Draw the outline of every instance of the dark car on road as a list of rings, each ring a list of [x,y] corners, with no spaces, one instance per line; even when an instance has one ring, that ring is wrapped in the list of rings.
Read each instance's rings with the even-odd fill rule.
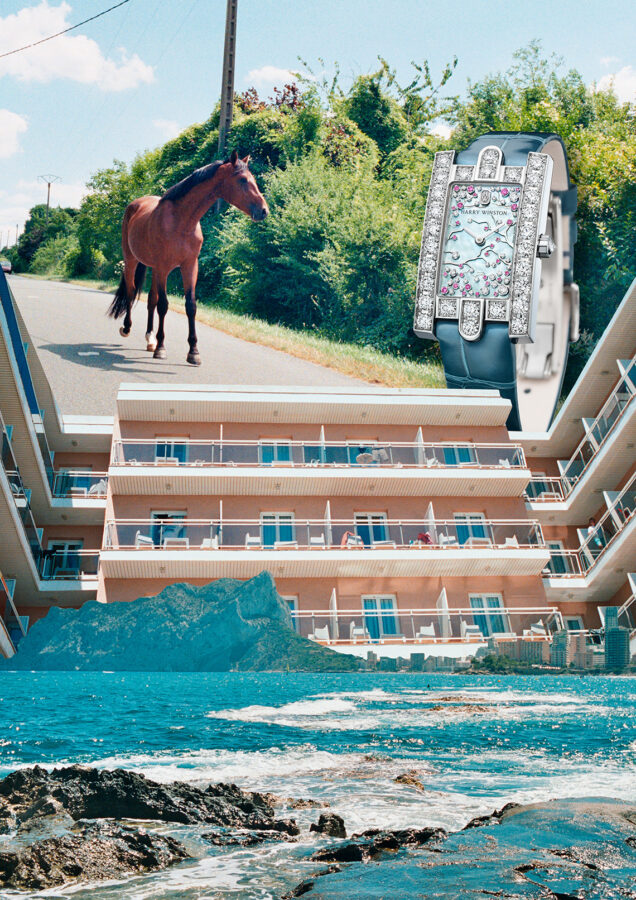
[[[12,266],[11,261],[5,258],[0,258],[0,266],[3,272],[7,274],[11,274],[12,270]]]

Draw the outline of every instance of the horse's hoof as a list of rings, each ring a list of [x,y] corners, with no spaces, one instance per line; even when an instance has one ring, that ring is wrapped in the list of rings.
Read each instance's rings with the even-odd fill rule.
[[[159,347],[154,350],[153,358],[158,359],[167,359],[167,353],[166,349],[162,347]]]
[[[156,340],[151,340],[153,341],[147,341],[147,348],[146,346],[147,351],[151,352],[155,350],[157,346],[157,344]]]
[[[119,330],[119,332],[122,337],[128,337],[130,333],[129,329],[128,332],[122,325]]]
[[[200,356],[198,352],[190,352],[187,357],[187,363],[194,366],[201,366],[201,361]]]

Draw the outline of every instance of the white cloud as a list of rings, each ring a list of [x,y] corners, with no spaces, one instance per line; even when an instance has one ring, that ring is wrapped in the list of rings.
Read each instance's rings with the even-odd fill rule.
[[[28,216],[29,210],[36,204],[46,202],[46,185],[36,180],[20,180],[12,191],[4,191],[1,198],[0,209],[0,236],[4,231],[5,238],[7,229],[11,229],[11,242],[15,240],[15,227],[18,223],[21,231]],[[62,183],[53,184],[51,188],[51,206],[77,207],[88,191],[83,183]]]
[[[0,109],[0,158],[7,158],[18,152],[19,148],[19,136],[27,130],[27,120],[23,116],[6,109]]]
[[[120,59],[106,58],[95,41],[83,35],[74,33],[58,37],[39,46],[19,52],[0,60],[0,76],[7,75],[22,81],[46,83],[58,78],[64,78],[86,84],[93,84],[105,91],[121,91],[154,81],[154,73],[152,67],[143,62],[136,53],[130,57],[122,47],[118,53]],[[0,19],[0,54],[50,36],[74,24],[67,18],[72,8],[64,1],[58,6],[50,6],[47,0],[43,0],[38,6],[26,6],[17,12]]]
[[[619,62],[620,62],[619,57],[613,56],[608,56],[606,57],[602,57],[600,60],[601,65],[606,68]]]
[[[260,68],[251,70],[245,79],[245,83],[249,86],[253,86],[262,91],[266,90],[270,90],[275,87],[282,88],[285,84],[295,82],[296,78],[290,70],[269,65],[265,65]]]
[[[604,75],[599,81],[597,86],[599,90],[606,90],[612,88],[621,102],[625,102],[636,103],[636,69],[630,65],[626,65],[616,73]]]
[[[176,137],[180,134],[182,129],[178,122],[173,120],[161,119],[153,119],[153,125],[158,131],[164,140],[170,140]]]
[[[444,139],[448,139],[452,132],[452,127],[444,123],[436,123],[430,130],[431,134]]]

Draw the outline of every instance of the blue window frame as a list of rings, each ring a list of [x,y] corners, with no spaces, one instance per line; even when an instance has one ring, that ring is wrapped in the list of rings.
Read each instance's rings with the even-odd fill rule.
[[[171,460],[176,459],[179,464],[186,464],[188,457],[188,441],[183,439],[161,438],[156,440],[155,451],[155,460],[169,459]]]
[[[377,541],[386,541],[388,538],[388,528],[386,518],[386,514],[382,513],[376,514],[369,514],[361,513],[355,515],[355,533],[362,539],[364,546],[371,546]]]
[[[502,612],[497,612],[497,610],[503,610],[503,605],[502,598],[497,595],[474,595],[469,597],[471,609],[474,610],[473,615],[474,622],[479,628],[484,637],[488,637],[493,634],[509,632],[509,628],[508,617]]]
[[[458,543],[464,545],[470,538],[488,538],[485,517],[481,514],[456,514],[454,517],[456,525]]]
[[[362,601],[365,627],[372,642],[384,637],[396,636],[399,632],[394,597],[363,597]]]
[[[471,464],[475,462],[475,456],[474,449],[469,446],[452,446],[443,448],[445,466],[453,466],[465,464]]]
[[[295,540],[295,525],[293,513],[263,513],[261,516],[261,542],[263,547],[268,548],[273,548],[276,541],[286,542]]]
[[[288,441],[259,442],[260,464],[265,466],[280,462],[286,463],[292,461],[291,446]]]

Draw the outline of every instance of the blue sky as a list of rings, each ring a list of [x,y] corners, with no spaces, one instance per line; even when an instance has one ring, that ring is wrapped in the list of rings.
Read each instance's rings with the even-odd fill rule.
[[[28,207],[46,197],[37,175],[52,172],[63,180],[52,190],[53,203],[77,204],[89,174],[118,158],[129,161],[138,153],[159,144],[190,123],[206,118],[219,96],[226,0],[131,0],[126,5],[64,37],[0,61],[0,246],[5,242],[8,227],[22,226]],[[451,93],[463,93],[468,79],[476,80],[491,72],[508,68],[515,50],[538,37],[547,52],[557,52],[591,84],[614,76],[617,92],[626,99],[636,94],[633,0],[561,0],[549,3],[538,0],[463,0],[454,4],[414,0],[239,0],[236,90],[254,85],[267,96],[282,77],[281,70],[297,69],[299,55],[316,67],[321,56],[328,66],[337,59],[345,82],[375,67],[380,53],[407,79],[410,60],[428,59],[435,74],[456,54],[460,61],[448,88]],[[112,4],[113,0],[2,0],[0,7],[0,53],[76,23]]]

